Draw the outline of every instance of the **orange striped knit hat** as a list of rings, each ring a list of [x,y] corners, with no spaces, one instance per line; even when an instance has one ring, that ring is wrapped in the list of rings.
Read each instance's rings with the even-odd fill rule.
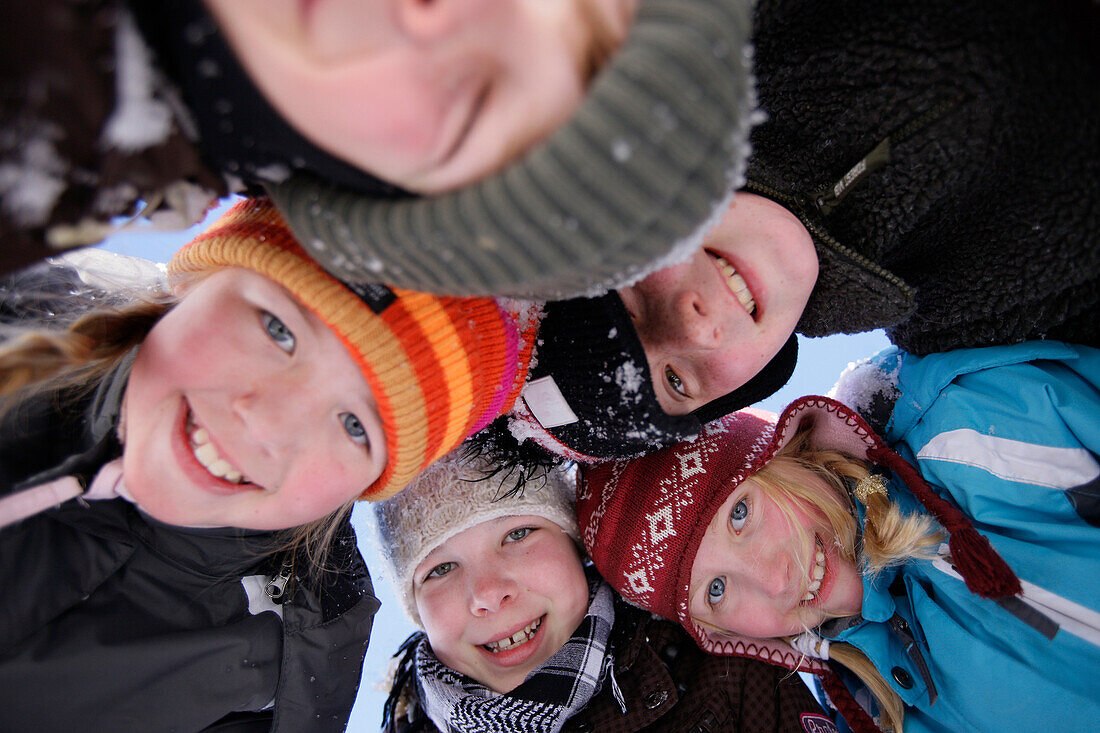
[[[173,286],[187,281],[192,276],[227,267],[243,267],[259,273],[283,286],[333,330],[357,362],[377,401],[387,443],[388,459],[384,472],[359,498],[378,501],[398,492],[425,468],[512,406],[525,381],[538,320],[530,314],[507,310],[494,299],[444,297],[375,285],[347,285],[333,278],[304,253],[280,215],[266,199],[242,201],[173,257],[168,267]]]

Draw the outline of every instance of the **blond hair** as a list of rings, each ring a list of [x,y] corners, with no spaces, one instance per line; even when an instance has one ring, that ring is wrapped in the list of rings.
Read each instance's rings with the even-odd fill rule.
[[[12,327],[13,335],[0,346],[0,417],[24,403],[40,398],[56,399],[64,393],[68,399],[78,399],[94,390],[101,380],[123,360],[131,350],[141,344],[155,325],[181,298],[162,293],[155,295],[142,294],[137,301],[116,307],[96,305],[73,317],[66,327],[58,328],[56,324],[34,323],[30,326]],[[293,562],[298,557],[306,558],[310,577],[333,569],[326,566],[336,533],[355,502],[350,501],[331,514],[309,523],[278,532],[276,541],[263,555],[285,554]]]
[[[815,449],[810,444],[809,431],[802,431],[780,449],[772,459],[752,477],[777,504],[793,525],[796,507],[819,509],[837,538],[838,550],[843,557],[861,567],[864,575],[872,576],[912,558],[927,558],[942,539],[932,518],[923,513],[906,514],[883,492],[862,492],[866,514],[861,541],[853,509],[855,498],[850,495],[848,484],[872,480],[868,464],[838,451]],[[902,731],[905,705],[867,657],[861,651],[847,643],[832,643],[829,656],[849,669],[868,687],[876,699],[886,725],[896,731]],[[809,471],[824,482],[830,490],[826,493],[795,479],[795,467]]]

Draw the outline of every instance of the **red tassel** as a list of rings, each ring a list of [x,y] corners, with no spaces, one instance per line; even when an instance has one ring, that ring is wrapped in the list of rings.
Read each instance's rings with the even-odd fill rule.
[[[971,526],[957,529],[951,533],[949,543],[952,561],[970,591],[985,598],[995,599],[1015,596],[1023,591],[1019,579],[991,545],[988,539]]]
[[[936,519],[950,535],[949,543],[952,561],[971,592],[986,598],[995,599],[1014,596],[1023,590],[1017,576],[984,536],[976,530],[968,517],[953,504],[934,492],[917,469],[892,450],[884,446],[879,446],[868,451],[868,457],[880,464],[892,469],[902,480],[913,494]]]
[[[818,674],[833,705],[854,733],[881,733],[881,731],[870,716],[858,703],[838,676],[831,671]]]

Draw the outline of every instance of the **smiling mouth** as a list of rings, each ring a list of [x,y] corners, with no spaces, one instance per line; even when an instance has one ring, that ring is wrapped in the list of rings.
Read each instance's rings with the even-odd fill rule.
[[[227,460],[219,454],[217,449],[210,440],[208,432],[203,428],[195,424],[193,414],[189,410],[186,421],[186,430],[191,450],[196,460],[214,477],[234,484],[246,484],[252,482]]]
[[[713,258],[726,285],[749,315],[755,315],[756,309],[756,302],[744,279],[728,261],[721,256],[707,249],[707,253]]]
[[[535,636],[545,617],[540,617],[524,628],[512,635],[503,639],[497,641],[482,645],[482,647],[495,654],[515,648],[531,640]]]
[[[827,562],[825,553],[820,538],[815,537],[815,541],[816,551],[814,557],[814,566],[810,572],[811,581],[807,586],[806,591],[801,601],[806,604],[811,603],[816,599],[821,587],[822,581],[825,575],[827,567]]]

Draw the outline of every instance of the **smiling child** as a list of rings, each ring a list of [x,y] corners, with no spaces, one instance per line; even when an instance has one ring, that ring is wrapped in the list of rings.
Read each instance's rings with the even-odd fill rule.
[[[618,731],[671,730],[703,718],[717,730],[804,731],[803,722],[810,719],[832,731],[804,684],[778,670],[750,660],[721,660],[698,651],[680,628],[624,604],[584,561],[579,549],[571,477],[564,473],[539,469],[522,482],[518,473],[498,470],[484,458],[473,458],[459,451],[438,462],[395,497],[375,505],[382,551],[390,564],[397,595],[414,623],[424,630],[405,642],[384,720],[384,730],[519,731],[606,728]]]
[[[6,722],[19,729],[190,730],[258,725],[281,731],[343,730],[353,703],[377,601],[347,518],[354,501],[391,496],[425,467],[512,404],[525,380],[534,323],[491,299],[444,298],[401,290],[355,290],[335,280],[305,255],[269,202],[245,200],[173,257],[169,265],[172,295],[81,316],[65,331],[30,331],[0,349],[0,545],[5,559],[0,576],[11,584],[0,641],[0,686]]]
[[[1100,350],[1049,341],[916,357],[895,352],[883,356],[886,371],[899,370],[899,398],[883,441],[852,409],[826,397],[796,399],[775,421],[752,411],[734,413],[708,425],[701,438],[633,461],[585,467],[578,503],[581,534],[595,565],[627,600],[680,623],[700,646],[712,654],[750,657],[822,675],[831,698],[852,728],[870,731],[870,722],[832,673],[854,674],[874,692],[880,727],[906,731],[989,730],[1007,718],[1027,727],[1086,728],[1100,716],[1093,681],[1100,670],[1100,553],[1095,484],[1100,471],[1095,413],[1100,407]],[[855,693],[861,684],[847,677]]]
[[[810,337],[883,329],[898,347],[919,354],[1048,338],[1100,347],[1100,252],[1093,233],[1100,227],[1100,178],[1089,168],[1100,155],[1100,67],[1094,49],[1100,14],[1095,3],[963,2],[929,0],[888,7],[870,0],[761,0],[754,12],[754,66],[760,103],[769,120],[754,129],[745,185],[690,258],[619,291],[647,353],[658,396],[668,413],[683,414],[697,410],[704,421],[761,400],[785,382],[795,364],[794,332]],[[771,375],[770,385],[750,383],[759,374]]]
[[[749,57],[744,51],[752,9],[748,0],[167,0],[151,3],[134,0],[48,1],[48,7],[0,2],[0,271],[16,269],[60,249],[97,243],[120,225],[115,217],[145,216],[160,228],[182,228],[196,222],[215,198],[232,191],[258,195],[266,185],[307,251],[344,281],[383,282],[419,291],[456,295],[517,295],[547,299],[590,293],[652,270],[686,239],[694,243],[741,173],[753,107]]]

